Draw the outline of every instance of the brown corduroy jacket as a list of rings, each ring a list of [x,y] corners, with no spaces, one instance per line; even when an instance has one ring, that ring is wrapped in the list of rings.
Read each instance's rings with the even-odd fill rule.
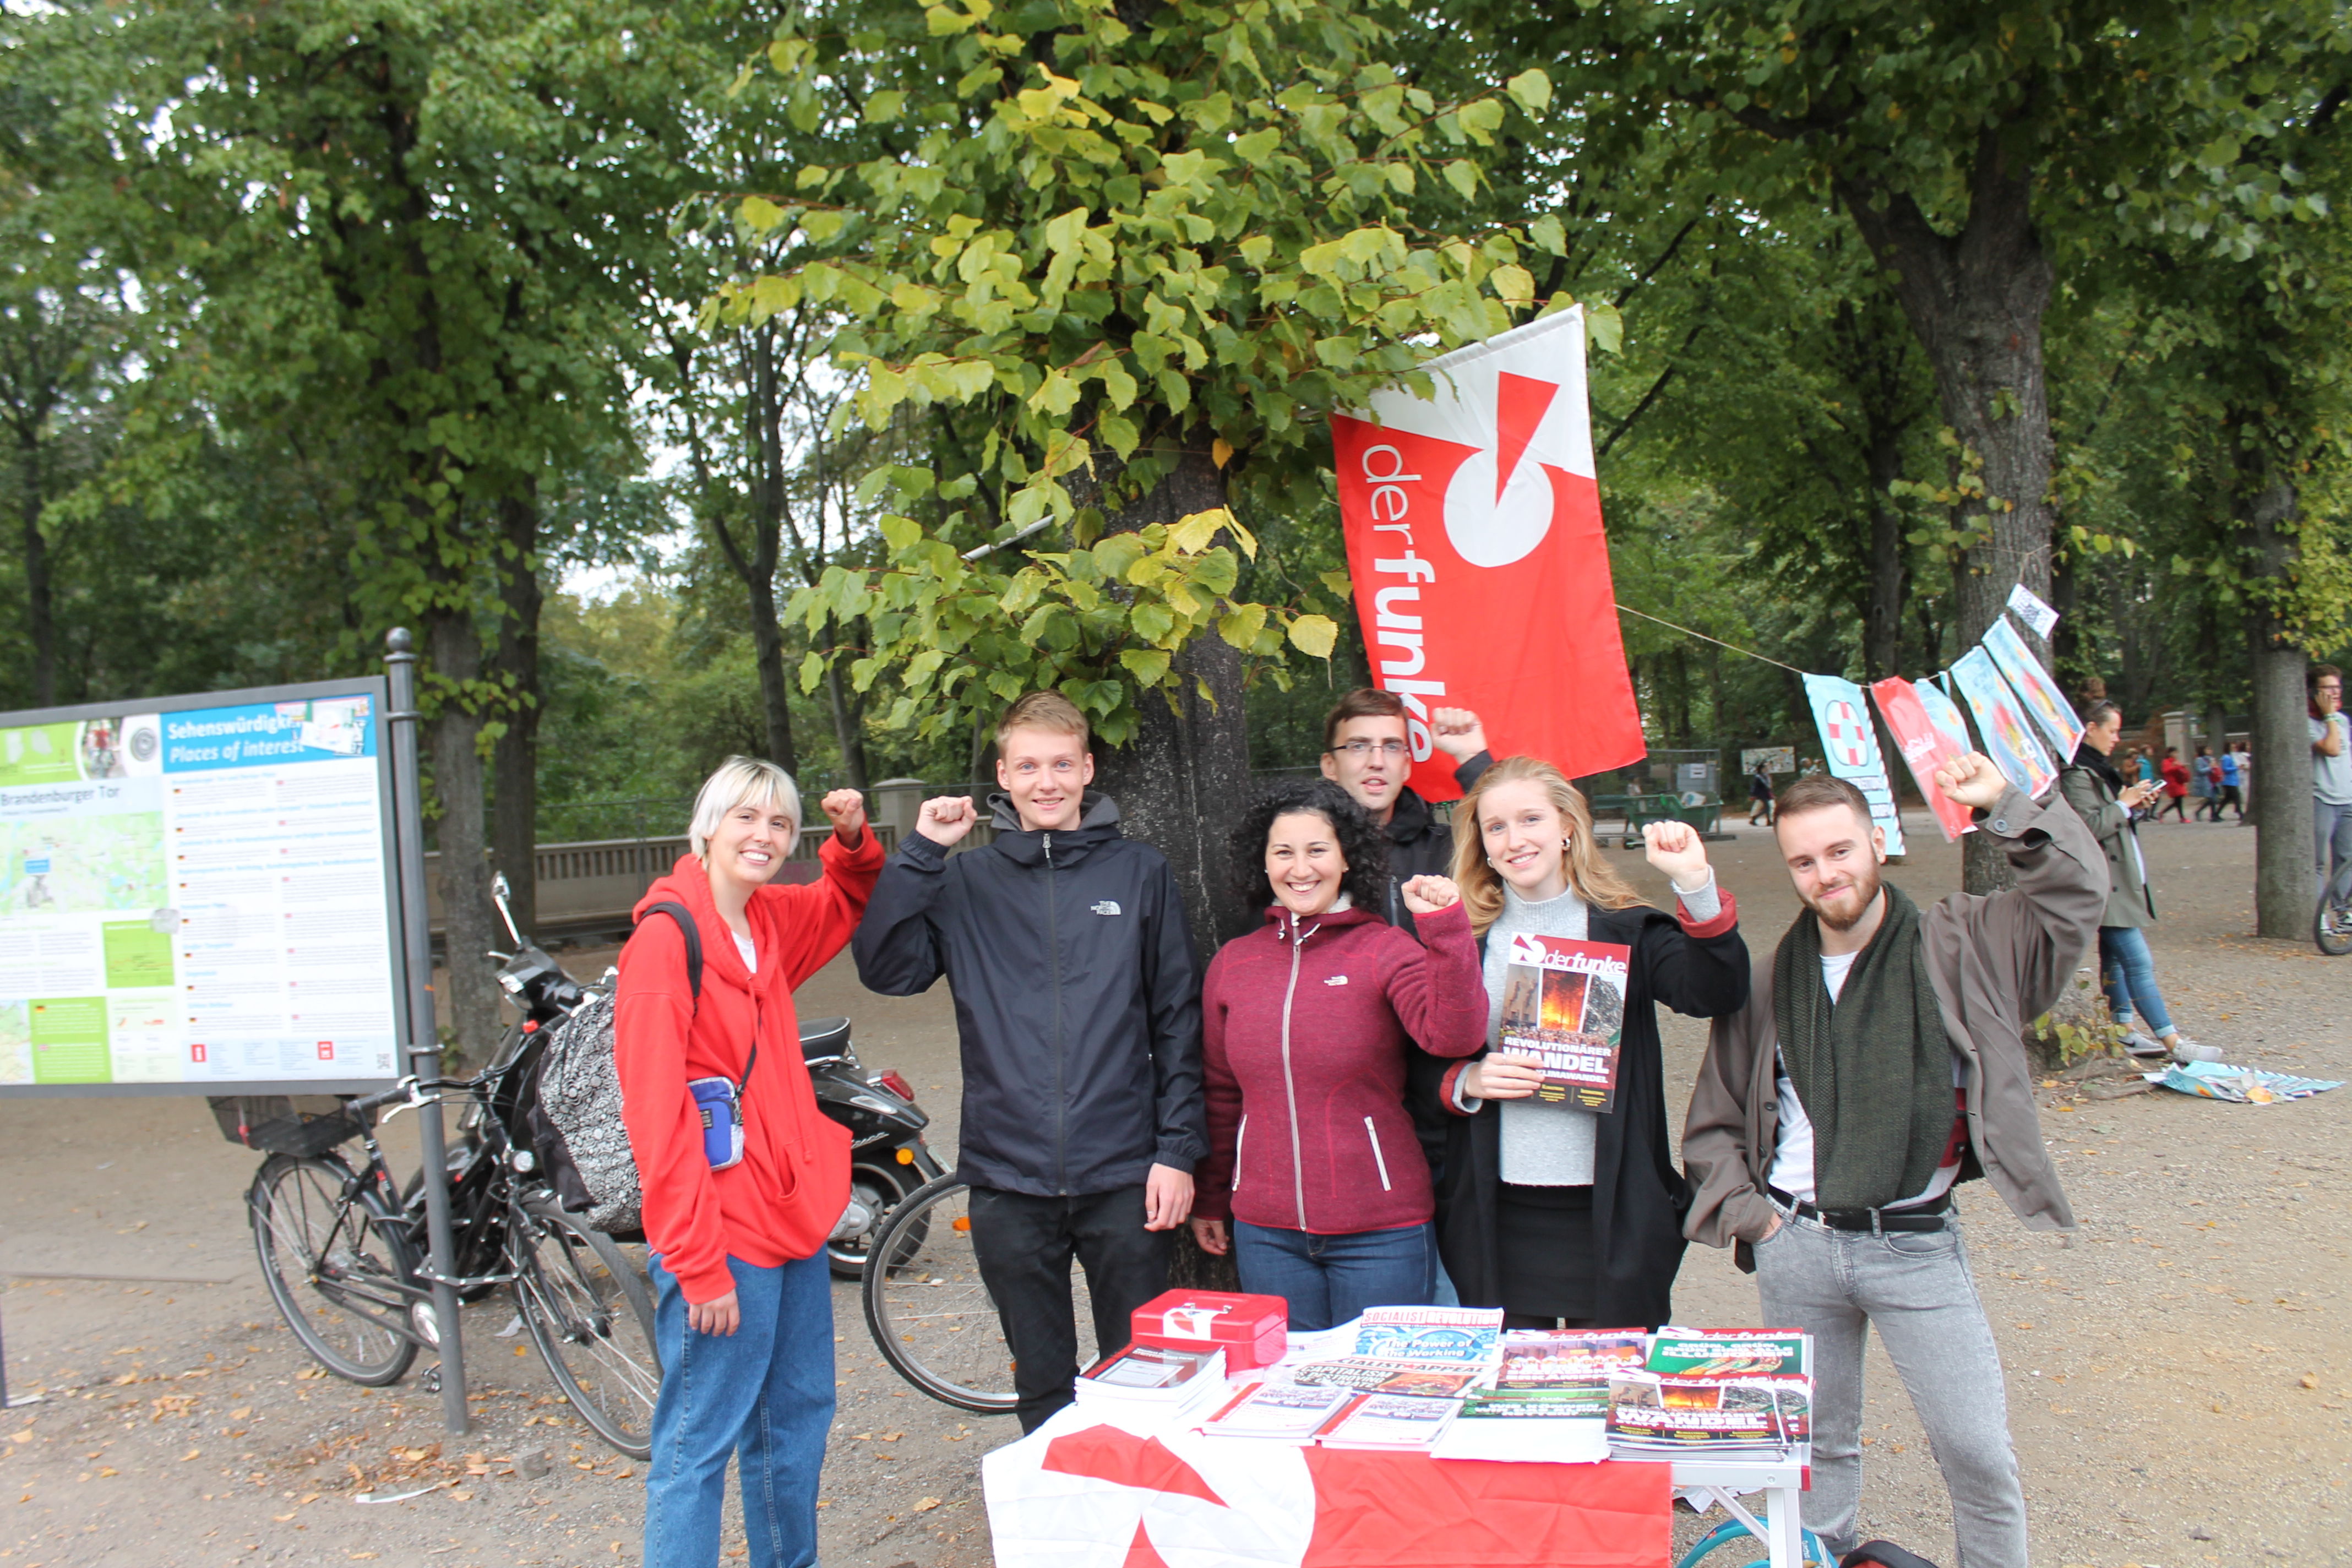
[[[2072,1212],[2041,1135],[2024,1030],[2058,1000],[2099,926],[2110,887],[2105,855],[2080,816],[2053,790],[2040,805],[2012,787],[1990,809],[1974,813],[1979,831],[2003,844],[2016,876],[2016,887],[1992,895],[1951,894],[1922,910],[1929,973],[1950,1043],[1967,1063],[1966,1105],[1972,1161],[2018,1215],[2034,1228],[2073,1228]],[[1718,1247],[1762,1238],[1776,1213],[1764,1189],[1777,1142],[1776,1027],[1773,997],[1774,944],[1756,948],[1749,1000],[1739,1013],[1715,1020],[1686,1119],[1682,1158],[1695,1194],[1683,1228],[1691,1240]]]

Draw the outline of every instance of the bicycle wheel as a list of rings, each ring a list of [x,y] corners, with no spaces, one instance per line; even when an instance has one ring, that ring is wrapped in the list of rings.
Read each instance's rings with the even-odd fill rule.
[[[518,1278],[515,1288],[520,1314],[561,1391],[593,1428],[616,1450],[635,1459],[650,1457],[650,1422],[661,1379],[652,1298],[641,1262],[632,1259],[611,1237],[590,1228],[551,1196],[523,1201],[513,1216],[509,1242]]]
[[[2340,956],[2352,952],[2352,904],[2339,902],[2324,889],[2315,910],[2314,927],[2315,943],[2320,952],[2332,956]]]
[[[340,1159],[274,1155],[262,1165],[248,1194],[249,1217],[261,1269],[271,1297],[293,1333],[313,1357],[339,1376],[366,1386],[385,1386],[404,1376],[419,1348],[405,1328],[418,1260],[402,1221],[377,1209]]]
[[[928,1183],[900,1204],[877,1232],[867,1259],[862,1291],[869,1330],[887,1363],[919,1390],[954,1407],[981,1414],[1003,1414],[1014,1408],[1013,1365],[994,1304],[981,1279],[971,1239],[967,1187],[950,1174]],[[1073,1269],[1072,1292],[1081,1367],[1097,1357],[1090,1300],[1081,1271]]]

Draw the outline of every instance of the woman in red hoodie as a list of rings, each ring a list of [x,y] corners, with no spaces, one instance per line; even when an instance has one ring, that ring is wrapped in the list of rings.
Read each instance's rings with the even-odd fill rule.
[[[740,1450],[751,1561],[763,1568],[803,1568],[816,1562],[815,1497],[835,1399],[832,1304],[824,1244],[849,1199],[848,1133],[817,1108],[800,1047],[792,991],[846,945],[884,862],[856,790],[833,791],[821,804],[835,830],[822,849],[823,879],[809,885],[773,884],[801,830],[801,804],[793,780],[771,763],[731,757],[704,784],[694,810],[688,855],[648,890],[635,911],[643,924],[620,954],[614,1051],[626,1124],[644,1189],[644,1222],[657,1294],[656,1340],[665,1373],[652,1423],[644,1559],[663,1568],[707,1568],[718,1562],[726,1464]],[[736,1162],[709,1145],[695,1079],[722,1079],[734,1086],[742,1136]],[[698,997],[691,983],[685,931],[672,916],[646,912],[667,900],[691,911],[702,959]]]
[[[1244,1290],[1286,1298],[1292,1329],[1310,1331],[1350,1320],[1370,1305],[1428,1305],[1434,1292],[1433,1201],[1429,1169],[1403,1100],[1407,1054],[1413,1040],[1436,1057],[1465,1058],[1485,1043],[1486,1005],[1475,944],[1452,881],[1415,877],[1401,889],[1421,940],[1388,924],[1379,912],[1387,881],[1383,837],[1339,786],[1321,780],[1283,787],[1259,801],[1233,833],[1236,875],[1254,906],[1275,897],[1262,929],[1225,945],[1209,966],[1203,991],[1204,1072],[1210,1151],[1196,1173],[1195,1239],[1214,1255],[1234,1248]]]

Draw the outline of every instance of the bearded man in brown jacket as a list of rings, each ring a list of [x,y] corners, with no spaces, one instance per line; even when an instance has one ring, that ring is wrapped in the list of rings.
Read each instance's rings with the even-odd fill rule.
[[[2006,784],[1988,758],[1972,752],[1937,771],[1935,784],[2008,853],[2017,886],[1991,896],[1952,894],[1923,910],[1880,875],[1885,846],[1859,790],[1831,776],[1801,777],[1780,799],[1775,838],[1805,909],[1774,952],[1758,952],[1747,1008],[1715,1023],[1686,1123],[1683,1157],[1696,1194],[1684,1228],[1693,1241],[1737,1246],[1740,1266],[1758,1274],[1764,1321],[1815,1337],[1812,1481],[1803,1520],[1837,1557],[1857,1546],[1864,1343],[1874,1323],[1927,1431],[1951,1497],[1960,1562],[1968,1568],[2027,1568],[2024,1502],[2008,1428],[2000,1361],[1968,1268],[1951,1194],[1956,1183],[1983,1177],[2030,1227],[2071,1229],[2074,1221],[2041,1136],[2024,1029],[2057,1000],[2097,929],[2108,891],[2108,867],[2096,838],[2057,795],[2040,805]]]

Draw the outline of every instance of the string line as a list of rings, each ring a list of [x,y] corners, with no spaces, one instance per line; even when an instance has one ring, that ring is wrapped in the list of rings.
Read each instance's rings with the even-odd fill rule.
[[[1620,603],[1614,606],[1622,613],[1633,616],[1737,653],[1801,675],[1805,672],[1793,666],[1750,650],[1742,648],[1712,637],[1629,607]]]

